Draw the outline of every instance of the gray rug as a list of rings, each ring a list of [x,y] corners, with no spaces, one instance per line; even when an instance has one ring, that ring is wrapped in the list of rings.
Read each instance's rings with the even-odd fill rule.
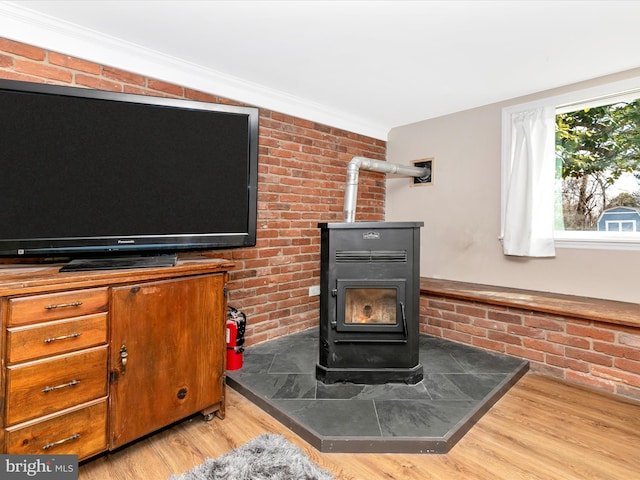
[[[335,477],[315,464],[297,447],[289,442],[282,435],[272,434],[264,434],[216,459],[207,459],[205,462],[180,476],[171,476],[169,480],[293,480],[335,480]]]

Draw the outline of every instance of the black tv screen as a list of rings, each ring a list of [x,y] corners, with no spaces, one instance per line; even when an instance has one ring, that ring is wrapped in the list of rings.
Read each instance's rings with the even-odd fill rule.
[[[108,252],[176,252],[182,250],[254,246],[256,239],[258,140],[258,110],[253,108],[4,80],[0,80],[0,256],[104,254]]]

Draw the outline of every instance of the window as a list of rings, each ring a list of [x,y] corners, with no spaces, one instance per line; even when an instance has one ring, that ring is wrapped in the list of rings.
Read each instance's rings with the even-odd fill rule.
[[[559,231],[635,231],[635,229],[619,228],[634,222],[621,219],[614,223],[620,227],[604,228],[599,219],[607,211],[621,206],[636,208],[640,206],[640,92],[556,109],[556,144],[558,188],[557,194],[563,201],[557,205],[556,217],[560,220],[554,228]]]
[[[514,155],[514,146],[517,142],[514,118],[537,109],[555,107],[555,153],[548,152],[548,141],[544,144],[545,154],[532,154],[533,171],[529,165],[525,170],[536,172],[534,164],[554,162],[554,179],[547,173],[537,174],[541,179],[538,186],[532,188],[531,197],[519,204],[544,205],[542,215],[545,224],[553,224],[548,233],[556,247],[640,249],[640,131],[640,78],[624,81],[503,109],[502,226],[502,239],[508,239],[510,201],[514,196],[513,176],[519,160]],[[548,197],[553,194],[551,213]],[[541,188],[552,182],[553,188]],[[553,256],[535,253],[529,256]]]
[[[636,225],[634,221],[606,221],[604,231],[625,232],[632,232],[636,231]]]

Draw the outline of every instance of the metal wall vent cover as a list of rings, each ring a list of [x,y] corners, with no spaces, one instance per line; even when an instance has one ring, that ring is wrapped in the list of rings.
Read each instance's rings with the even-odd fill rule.
[[[408,259],[406,250],[397,251],[377,250],[361,250],[357,251],[351,250],[337,250],[335,258],[336,263],[406,263]]]

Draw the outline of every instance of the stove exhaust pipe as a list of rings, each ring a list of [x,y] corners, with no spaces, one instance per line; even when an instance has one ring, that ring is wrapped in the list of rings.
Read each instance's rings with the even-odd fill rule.
[[[354,223],[356,208],[359,171],[361,169],[382,173],[387,173],[396,174],[413,177],[418,177],[427,176],[429,173],[427,169],[422,167],[412,167],[395,164],[384,161],[355,156],[349,163],[347,167],[347,185],[345,193],[344,208],[345,222],[350,223]]]

